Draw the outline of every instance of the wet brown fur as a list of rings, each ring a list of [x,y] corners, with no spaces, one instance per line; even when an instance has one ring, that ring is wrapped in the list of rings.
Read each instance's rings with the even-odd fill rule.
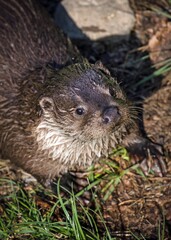
[[[24,169],[40,179],[50,179],[61,174],[78,165],[87,166],[102,156],[106,156],[111,148],[122,142],[132,126],[134,115],[122,91],[117,83],[110,75],[107,70],[99,64],[92,65],[84,61],[80,63],[72,64],[68,64],[75,57],[81,57],[76,49],[54,24],[44,10],[33,0],[24,1],[8,0],[10,1],[0,0],[0,107],[1,111],[0,124],[1,129],[0,134],[0,149],[4,158],[8,158]],[[106,125],[102,124],[103,108],[113,105],[117,107],[121,116],[117,124],[115,122]],[[87,112],[84,118],[80,120],[75,114],[75,110],[78,104],[84,105]],[[55,62],[55,67],[51,65]]]

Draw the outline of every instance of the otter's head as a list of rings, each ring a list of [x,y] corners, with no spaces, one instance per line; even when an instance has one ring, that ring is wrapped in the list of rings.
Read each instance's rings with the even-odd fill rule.
[[[39,126],[37,128],[37,139],[41,148],[49,151],[53,159],[59,159],[63,162],[71,161],[75,162],[79,161],[83,161],[84,163],[91,162],[93,157],[99,157],[102,155],[107,155],[108,148],[113,146],[114,148],[117,142],[122,139],[126,131],[126,127],[131,123],[131,120],[128,103],[121,89],[116,80],[112,78],[107,70],[99,64],[92,65],[88,64],[73,64],[59,71],[53,70],[48,70],[47,77],[48,84],[46,90],[39,103],[42,110],[42,114]]]

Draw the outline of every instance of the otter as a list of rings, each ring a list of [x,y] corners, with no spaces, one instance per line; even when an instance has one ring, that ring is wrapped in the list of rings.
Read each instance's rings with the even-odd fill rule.
[[[23,1],[9,0],[10,1],[0,0],[0,115],[0,149],[2,157],[10,159],[15,164],[31,174],[44,183],[69,171],[76,168],[89,166],[103,156],[107,156],[111,149],[121,144],[129,150],[140,152],[145,171],[149,169],[148,153],[151,152],[153,162],[152,169],[160,175],[165,171],[165,165],[156,145],[141,136],[136,121],[135,109],[126,97],[116,80],[111,76],[109,72],[101,63],[91,64],[83,58],[77,49],[65,35],[57,28],[44,9],[34,0]]]

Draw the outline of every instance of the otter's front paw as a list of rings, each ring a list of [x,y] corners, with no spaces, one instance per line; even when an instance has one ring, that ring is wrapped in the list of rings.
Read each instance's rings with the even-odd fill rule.
[[[144,173],[145,175],[149,175],[151,173],[155,175],[155,176],[159,176],[161,177],[166,174],[167,170],[165,161],[164,160],[163,152],[161,146],[158,145],[153,143],[146,139],[143,139],[143,140],[136,143],[135,143],[128,148],[130,154],[131,160],[135,163],[139,163],[140,167]]]
[[[62,187],[62,191],[66,197],[69,197],[69,193],[74,193],[78,198],[82,205],[86,206],[90,206],[92,197],[91,192],[86,190],[86,188],[88,185],[89,184],[86,172],[76,172],[72,171],[74,172],[69,172],[65,174],[61,177],[60,184]]]

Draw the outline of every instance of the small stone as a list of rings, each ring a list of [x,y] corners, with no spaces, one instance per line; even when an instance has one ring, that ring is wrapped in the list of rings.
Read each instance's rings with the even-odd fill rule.
[[[121,39],[127,39],[134,24],[135,19],[132,11],[129,5],[128,0],[84,0],[86,1],[78,0],[71,1],[63,0],[61,4],[58,4],[56,9],[55,16],[55,20],[58,25],[70,38],[75,39],[88,39],[95,40],[99,39],[103,40],[112,40],[113,43]]]

